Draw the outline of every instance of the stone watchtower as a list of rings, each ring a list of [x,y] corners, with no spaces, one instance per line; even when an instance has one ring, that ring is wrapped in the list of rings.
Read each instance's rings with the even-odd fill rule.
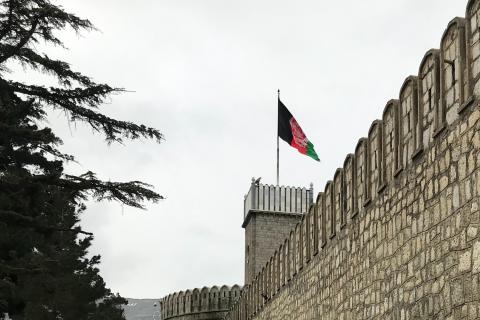
[[[249,191],[244,200],[244,221],[242,226],[245,230],[245,284],[250,283],[266,264],[273,255],[280,245],[287,237],[301,219],[304,213],[308,212],[310,206],[313,202],[313,185],[310,185],[310,189],[303,188],[266,185],[261,184],[258,180],[252,179],[252,183]]]

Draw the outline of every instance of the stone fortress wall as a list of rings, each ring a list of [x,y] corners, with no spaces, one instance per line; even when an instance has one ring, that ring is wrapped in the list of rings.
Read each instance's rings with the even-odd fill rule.
[[[242,289],[239,285],[234,285],[233,287],[223,286],[219,288],[216,286],[209,288],[205,287],[201,289],[196,289],[183,291],[171,294],[161,299],[160,302],[161,315],[163,320],[169,319],[182,320],[217,320],[222,319],[240,296]]]
[[[306,214],[254,279],[245,286],[240,298],[224,320],[357,319],[480,319],[480,27],[480,0],[470,0],[467,6],[466,18],[453,18],[442,36],[439,49],[430,50],[424,56],[417,75],[408,77],[400,89],[399,98],[386,103],[381,119],[373,122],[366,137],[359,140],[354,152],[346,157],[343,168],[339,168]]]

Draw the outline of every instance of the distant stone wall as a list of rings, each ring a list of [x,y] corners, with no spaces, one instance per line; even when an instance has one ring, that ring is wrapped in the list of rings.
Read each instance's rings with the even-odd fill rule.
[[[236,285],[231,288],[227,286],[207,288],[188,290],[175,293],[169,295],[160,300],[160,304],[162,316],[162,320],[170,319],[181,320],[218,320],[223,318],[240,296],[242,289],[240,286]]]
[[[333,179],[318,196],[316,202],[251,283],[246,285],[239,300],[225,318],[229,320],[354,319],[480,319],[480,24],[480,0],[472,0],[468,3],[466,19],[456,18],[448,25],[440,43],[440,50],[429,50],[423,59],[417,76],[408,77],[401,88],[398,99],[387,102],[382,118],[373,122],[367,136],[359,140],[354,153],[347,156],[343,167],[337,170]]]

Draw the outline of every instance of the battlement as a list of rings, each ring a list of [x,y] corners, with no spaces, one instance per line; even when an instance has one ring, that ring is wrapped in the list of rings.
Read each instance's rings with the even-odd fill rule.
[[[252,178],[251,186],[244,200],[244,219],[247,220],[250,211],[261,211],[294,214],[302,214],[307,212],[309,207],[313,202],[313,185],[311,185],[309,189],[297,187],[268,185],[256,182],[255,178]]]
[[[429,50],[423,58],[417,75],[408,77],[400,89],[398,99],[389,101],[383,110],[382,118],[373,122],[366,137],[359,139],[354,152],[346,157],[342,168],[337,169],[332,179],[318,195],[315,202],[264,266],[245,287],[240,298],[225,319],[242,320],[255,318],[262,319],[357,319],[380,318],[404,318],[420,318],[441,311],[444,318],[451,314],[453,308],[462,309],[468,302],[477,307],[480,301],[479,295],[465,297],[469,282],[480,283],[480,243],[478,231],[467,233],[469,223],[474,223],[474,230],[478,230],[480,185],[480,0],[470,0],[467,7],[466,18],[455,18],[448,25],[440,41],[440,49]],[[441,305],[441,310],[430,311]],[[442,278],[441,286],[435,281]],[[424,269],[437,271],[426,273]],[[271,189],[266,193],[271,197]]]
[[[221,319],[225,314],[233,305],[240,296],[242,289],[239,285],[235,285],[231,287],[223,286],[219,288],[216,286],[209,288],[205,287],[201,289],[188,290],[170,294],[160,300],[162,319],[180,319],[184,320],[191,319],[207,319],[212,320],[217,319]]]

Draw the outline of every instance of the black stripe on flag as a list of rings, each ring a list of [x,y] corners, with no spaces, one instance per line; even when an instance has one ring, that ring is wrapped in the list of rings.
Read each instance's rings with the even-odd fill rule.
[[[291,128],[290,121],[293,116],[292,115],[283,103],[279,100],[278,101],[278,135],[279,137],[290,145],[291,145],[293,138],[292,130]]]

